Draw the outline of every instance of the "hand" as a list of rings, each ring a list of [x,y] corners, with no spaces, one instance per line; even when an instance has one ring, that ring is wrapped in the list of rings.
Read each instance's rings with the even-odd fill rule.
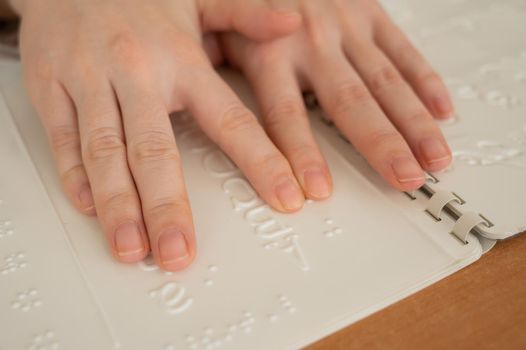
[[[305,191],[312,198],[328,196],[331,184],[329,172],[311,133],[300,90],[313,90],[328,116],[369,162],[371,166],[395,188],[406,191],[416,189],[424,183],[423,169],[433,171],[443,169],[451,162],[451,153],[433,117],[443,119],[453,115],[453,107],[444,84],[436,73],[389,18],[377,2],[372,0],[290,0],[288,4],[294,4],[303,18],[302,28],[290,36],[270,42],[257,43],[231,33],[220,36],[223,53],[230,62],[242,69],[256,92],[267,132],[289,161],[297,178]]]
[[[302,18],[295,12],[270,8],[258,0],[179,0],[175,1],[159,0],[12,0],[14,7],[22,14],[21,53],[29,94],[46,129],[65,191],[73,203],[85,214],[97,215],[116,258],[123,262],[133,262],[143,259],[151,248],[158,265],[167,270],[177,270],[189,265],[196,253],[194,227],[176,144],[168,116],[170,112],[188,109],[212,140],[219,144],[245,172],[264,198],[276,208],[285,211],[300,208],[303,197],[287,161],[272,143],[252,115],[214,71],[201,45],[202,33],[211,30],[236,30],[257,41],[288,34],[298,28]]]

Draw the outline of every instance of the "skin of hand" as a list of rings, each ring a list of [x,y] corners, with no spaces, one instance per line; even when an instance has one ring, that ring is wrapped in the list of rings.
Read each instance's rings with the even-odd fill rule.
[[[372,0],[291,0],[286,3],[303,15],[302,27],[292,35],[274,41],[256,43],[234,34],[221,34],[218,45],[209,44],[209,51],[216,61],[221,61],[221,54],[232,64],[240,68],[249,80],[256,93],[267,133],[289,161],[298,180],[308,196],[315,198],[328,196],[331,186],[331,178],[325,162],[312,135],[300,90],[313,90],[327,115],[377,172],[394,188],[406,191],[420,187],[425,181],[423,170],[436,171],[445,168],[452,160],[451,152],[434,118],[447,119],[453,115],[453,106],[442,80],[389,17],[378,3]]]
[[[76,207],[86,215],[97,215],[115,258],[128,263],[140,261],[151,251],[160,268],[174,272],[189,265],[196,255],[195,232],[176,143],[168,113],[185,109],[191,113],[208,136],[220,146],[244,172],[263,198],[279,211],[292,211],[301,208],[304,197],[287,160],[270,140],[256,119],[214,70],[202,46],[203,32],[234,30],[254,40],[265,40],[289,34],[300,27],[302,16],[285,8],[271,7],[262,0],[11,0],[11,5],[22,17],[20,46],[25,79],[29,94],[46,130],[65,192]]]

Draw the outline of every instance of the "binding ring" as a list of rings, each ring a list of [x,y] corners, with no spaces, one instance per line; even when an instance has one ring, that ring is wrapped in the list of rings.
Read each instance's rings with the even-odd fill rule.
[[[416,190],[408,192],[404,191],[403,193],[408,196],[411,200],[416,200]]]
[[[451,233],[454,235],[464,243],[467,244],[467,237],[469,233],[477,226],[481,224],[487,226],[485,227],[490,227],[488,223],[480,214],[473,212],[467,212],[462,215],[456,222]]]
[[[439,182],[439,180],[433,175],[429,173],[425,172],[426,181],[430,182],[434,184],[438,184]]]
[[[441,221],[441,214],[446,206],[450,203],[454,201],[461,205],[464,204],[462,199],[461,199],[454,193],[443,190],[439,190],[433,194],[433,195],[429,200],[427,205],[425,211],[430,215],[437,221]]]
[[[466,201],[454,192],[450,192],[460,201],[458,202],[462,205],[466,204]]]

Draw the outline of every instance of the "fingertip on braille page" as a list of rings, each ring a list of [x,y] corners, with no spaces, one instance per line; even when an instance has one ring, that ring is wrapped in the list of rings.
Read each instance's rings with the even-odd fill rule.
[[[428,138],[421,141],[420,146],[421,151],[427,165],[428,170],[435,171],[440,170],[446,167],[451,161],[452,155],[448,148],[443,141],[436,138]]]
[[[94,201],[93,197],[92,192],[89,186],[84,186],[80,191],[78,195],[79,203],[80,201],[81,208],[85,213],[89,213],[94,211],[95,209]]]
[[[120,225],[115,232],[115,247],[118,257],[125,260],[139,258],[146,253],[146,247],[144,242],[139,228],[137,224],[133,222],[129,222]]]
[[[305,198],[300,188],[292,179],[287,179],[276,187],[276,195],[282,206],[286,211],[296,211],[302,208],[304,203]]]
[[[401,184],[421,183],[425,180],[425,176],[422,169],[418,163],[412,157],[406,156],[402,156],[394,159],[392,163],[392,169],[397,180]]]
[[[449,119],[453,116],[454,112],[453,110],[453,106],[449,98],[445,97],[436,97],[433,102],[433,106],[435,111],[436,117],[442,119]]]
[[[306,189],[307,196],[313,199],[317,199],[319,200],[328,198],[331,194],[331,187],[330,182],[328,176],[326,172],[320,169],[310,169],[304,172],[304,181]]]
[[[171,229],[173,230],[168,230],[161,234],[158,241],[160,258],[162,267],[168,270],[177,270],[183,268],[187,265],[190,256],[188,244],[184,234],[177,230]]]

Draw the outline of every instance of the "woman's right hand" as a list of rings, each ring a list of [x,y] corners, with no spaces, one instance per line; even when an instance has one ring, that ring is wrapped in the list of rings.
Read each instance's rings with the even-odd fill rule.
[[[254,40],[264,40],[291,33],[300,25],[301,19],[296,12],[271,8],[259,0],[148,0],[10,0],[22,17],[21,53],[26,83],[30,97],[45,127],[65,191],[76,207],[86,214],[97,215],[115,257],[121,262],[135,262],[144,258],[151,249],[157,263],[164,269],[173,271],[186,267],[196,255],[194,228],[178,152],[168,113],[187,108],[208,136],[220,146],[243,171],[262,197],[275,208],[285,212],[297,210],[303,205],[304,197],[288,162],[270,140],[255,118],[216,73],[202,48],[201,39],[204,32],[220,30],[235,30]]]

